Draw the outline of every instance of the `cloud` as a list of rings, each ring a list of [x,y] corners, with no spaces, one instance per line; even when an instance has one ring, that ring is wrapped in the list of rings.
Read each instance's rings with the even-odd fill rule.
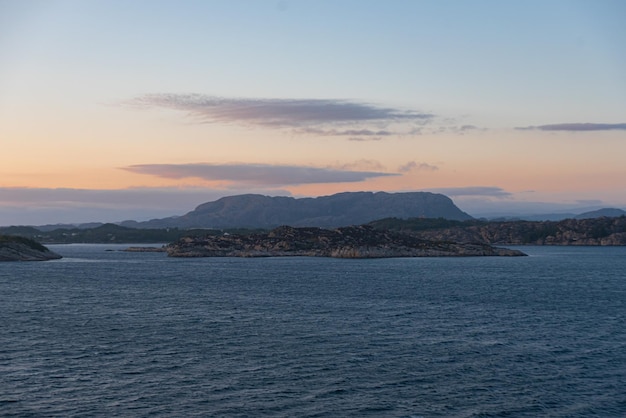
[[[332,166],[333,169],[345,170],[354,171],[382,171],[386,170],[385,166],[376,160],[366,159],[362,159],[349,163],[337,164]]]
[[[355,142],[375,141],[379,141],[383,139],[380,137],[351,137],[347,139]]]
[[[205,123],[234,123],[257,126],[281,128],[308,128],[323,125],[403,122],[422,124],[432,119],[434,115],[421,112],[409,111],[346,100],[332,99],[279,99],[257,98],[225,98],[199,94],[148,94],[128,100],[125,104],[141,108],[158,107],[183,111]],[[344,136],[379,136],[392,135],[392,132],[381,130],[376,131],[366,128],[340,130],[320,130],[315,133],[323,135]]]
[[[453,118],[448,120],[444,120],[442,125],[438,126],[434,126],[427,130],[422,129],[421,133],[438,134],[445,134],[450,133],[458,135],[463,135],[474,132],[485,132],[489,130],[483,127],[479,127],[471,124],[459,125],[455,124],[457,123]],[[444,124],[449,123],[449,125]]]
[[[451,131],[457,134],[462,135],[472,132],[480,131],[484,132],[488,130],[488,129],[475,126],[476,125],[463,125],[461,126],[457,126],[450,128]]]
[[[473,125],[463,125],[457,129],[460,131],[466,131],[475,130],[479,129],[479,128]]]
[[[559,124],[552,124],[535,126],[521,127],[515,128],[518,130],[531,130],[554,131],[582,132],[595,131],[626,130],[626,123],[609,124],[603,123],[563,123]]]
[[[280,186],[310,184],[360,182],[372,177],[396,176],[400,174],[370,171],[350,171],[334,169],[301,166],[255,164],[219,164],[197,163],[195,164],[153,164],[135,165],[122,168],[128,171],[140,174],[144,174],[173,179],[196,178],[211,181],[219,181],[236,182],[249,185]]]
[[[428,189],[428,191],[439,193],[449,196],[460,197],[458,196],[467,197],[475,196],[501,198],[510,198],[513,194],[498,187],[485,187],[480,186],[476,187],[460,187],[444,188]]]
[[[378,137],[395,135],[397,133],[387,130],[356,129],[350,129],[342,130],[332,129],[328,130],[313,128],[306,128],[297,131],[298,133],[313,134],[319,136],[355,136],[364,137],[373,136]]]
[[[319,136],[349,136],[349,141],[357,141],[361,142],[366,141],[378,141],[387,136],[398,135],[402,133],[398,132],[394,132],[389,130],[358,129],[345,129],[343,130],[333,129],[305,128],[296,130],[295,133]]]
[[[410,161],[403,165],[398,168],[398,171],[402,173],[407,173],[413,171],[435,171],[439,168],[436,166],[425,163],[418,163],[414,161]]]

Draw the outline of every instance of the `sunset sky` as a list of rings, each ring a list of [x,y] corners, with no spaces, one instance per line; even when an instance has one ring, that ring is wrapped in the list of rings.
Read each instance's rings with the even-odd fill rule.
[[[430,191],[448,194],[461,209],[475,216],[583,210],[600,207],[626,207],[626,0],[559,1],[277,0],[132,1],[102,0],[0,0],[0,225],[136,220],[183,214],[203,202],[230,195],[252,193],[300,197],[326,195],[346,191]]]

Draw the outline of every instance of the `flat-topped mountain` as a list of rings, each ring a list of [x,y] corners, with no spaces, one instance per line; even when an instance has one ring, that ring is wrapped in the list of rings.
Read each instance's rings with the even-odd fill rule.
[[[235,227],[254,228],[274,228],[281,225],[331,227],[363,224],[374,220],[388,217],[405,218],[416,217],[467,220],[473,218],[455,206],[451,199],[444,195],[426,192],[393,193],[377,192],[347,192],[328,196],[312,198],[273,197],[251,194],[226,197],[199,205],[196,209],[182,216],[153,220],[145,222],[125,222],[121,225],[138,228],[162,228],[166,227],[189,228],[231,228]]]
[[[377,230],[370,226],[355,226],[331,229],[308,227],[298,228],[283,226],[266,233],[245,235],[209,235],[202,237],[185,237],[165,247],[168,255],[174,257],[265,257],[288,256],[305,256],[347,258],[431,257],[454,256],[525,256],[519,251],[493,247],[486,244],[460,244],[449,242],[424,240],[412,235],[395,232]]]

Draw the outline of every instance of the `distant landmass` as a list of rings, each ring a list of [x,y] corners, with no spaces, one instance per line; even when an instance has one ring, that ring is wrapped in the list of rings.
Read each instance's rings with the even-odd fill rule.
[[[197,229],[270,229],[283,225],[334,228],[343,226],[358,225],[386,218],[440,218],[452,220],[470,220],[475,219],[459,208],[445,195],[425,192],[390,193],[380,192],[346,192],[328,196],[313,198],[272,197],[255,194],[237,195],[202,204],[186,214],[145,221],[128,220],[116,222],[115,225],[136,229],[167,229],[176,228],[182,230]],[[59,239],[58,230],[74,237],[99,240],[102,232],[98,228],[112,229],[111,223],[91,222],[78,224],[50,224],[34,226],[10,226],[0,227],[0,233],[27,236],[43,235],[46,242],[63,242],[71,239]],[[603,217],[615,217],[625,215],[626,211],[616,208],[603,208],[578,214],[574,213],[559,213],[489,217],[480,219],[494,222],[509,221],[558,221],[566,219],[581,219]],[[118,240],[132,237],[132,242],[147,242],[147,236],[119,230],[108,232]],[[169,240],[180,238],[180,233],[165,234]],[[90,237],[92,229],[97,237]]]
[[[626,211],[620,209],[614,208],[606,208],[587,212],[578,215],[573,218],[578,219],[586,219],[604,217],[618,217],[626,215]]]
[[[297,226],[336,227],[363,224],[374,220],[388,217],[407,218],[413,217],[434,218],[442,218],[456,220],[468,220],[473,218],[461,210],[445,195],[426,192],[393,193],[377,192],[348,192],[314,198],[272,197],[262,195],[250,194],[226,197],[199,205],[196,209],[182,216],[151,220],[145,222],[125,221],[120,225],[135,228],[166,228],[170,227],[183,228],[273,228],[283,225]]]
[[[234,234],[240,233],[247,234],[261,231],[254,229],[239,229],[235,228],[219,229],[182,229],[174,228],[144,229],[132,228],[108,223],[92,228],[63,228],[51,230],[43,230],[33,227],[22,226],[0,227],[0,234],[19,236],[32,239],[38,242],[46,244],[83,243],[100,243],[104,244],[121,243],[166,243],[174,241],[184,236],[194,235],[221,234],[225,233]]]
[[[603,209],[590,210],[583,213],[547,213],[541,214],[521,215],[499,216],[491,216],[485,218],[491,221],[515,221],[519,220],[530,221],[559,221],[567,219],[581,219],[605,217],[616,217],[626,215],[626,211],[616,208],[601,208]]]
[[[399,193],[387,193],[355,192],[315,198],[270,197],[259,195],[243,195],[227,197],[200,205],[194,210],[182,216],[151,220],[146,222],[126,221],[121,224],[46,225],[42,227],[22,226],[0,227],[0,234],[25,237],[43,243],[172,243],[184,237],[201,237],[208,240],[225,236],[263,234],[272,229],[285,225],[298,228],[312,227],[329,229],[368,224],[375,229],[408,233],[422,240],[493,245],[527,244],[542,245],[626,245],[626,212],[620,209],[608,208],[583,213],[562,221],[478,220],[462,211],[446,196],[427,192]]]

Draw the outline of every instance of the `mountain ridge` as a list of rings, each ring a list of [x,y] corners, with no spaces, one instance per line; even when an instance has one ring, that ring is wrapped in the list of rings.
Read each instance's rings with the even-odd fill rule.
[[[158,219],[143,222],[129,221],[123,222],[119,225],[137,228],[229,228],[233,227],[256,228],[273,228],[283,225],[289,225],[301,227],[337,227],[361,224],[387,217],[410,218],[410,217],[439,218],[458,220],[474,219],[456,206],[450,198],[444,195],[427,192],[390,193],[384,192],[345,192],[327,196],[298,198],[282,196],[274,197],[257,194],[249,194],[230,196],[198,205],[195,209],[181,216]]]
[[[618,217],[626,215],[626,211],[616,208],[603,208],[601,209],[585,212],[575,216],[574,219],[588,219],[602,217]]]

